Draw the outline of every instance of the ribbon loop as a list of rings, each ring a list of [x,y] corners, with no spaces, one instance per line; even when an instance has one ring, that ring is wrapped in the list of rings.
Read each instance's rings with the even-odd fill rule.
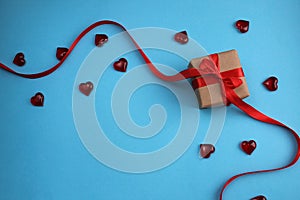
[[[202,74],[203,75],[212,74],[217,75],[219,74],[218,71],[217,67],[214,62],[209,59],[205,58],[204,58],[199,65],[199,69]]]

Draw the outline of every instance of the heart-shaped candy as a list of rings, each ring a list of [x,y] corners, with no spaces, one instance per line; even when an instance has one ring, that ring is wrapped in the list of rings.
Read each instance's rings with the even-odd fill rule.
[[[211,144],[201,144],[200,147],[200,153],[201,157],[205,158],[209,158],[211,154],[215,152],[215,147]]]
[[[174,40],[181,44],[186,44],[189,40],[188,36],[186,31],[182,31],[177,33],[174,35]]]
[[[251,141],[243,141],[241,144],[241,149],[246,153],[249,155],[253,154],[252,153],[256,148],[256,142],[253,140],[249,140]]]
[[[104,34],[96,34],[95,37],[95,45],[99,47],[100,47],[105,43],[108,41],[108,36]]]
[[[261,195],[251,198],[251,200],[267,200],[267,198],[265,196]]]
[[[115,70],[122,72],[126,72],[128,63],[126,59],[125,58],[121,58],[113,64]]]
[[[270,91],[276,91],[278,88],[278,79],[276,77],[272,76],[270,77],[263,82],[263,85]]]
[[[235,24],[236,28],[242,33],[244,33],[248,32],[249,28],[249,21],[243,20],[238,20]]]
[[[62,60],[64,56],[65,56],[68,51],[68,48],[62,47],[58,47],[56,53],[56,57],[58,60]]]
[[[14,58],[13,63],[18,66],[24,66],[25,64],[26,63],[24,54],[21,52],[19,52],[19,54],[18,52]]]
[[[89,96],[91,92],[93,89],[93,83],[89,81],[85,83],[80,83],[79,88],[80,92],[87,96]]]
[[[32,105],[34,106],[38,106],[40,107],[44,105],[44,95],[40,92],[36,93],[32,98],[31,96],[31,101],[30,99]]]

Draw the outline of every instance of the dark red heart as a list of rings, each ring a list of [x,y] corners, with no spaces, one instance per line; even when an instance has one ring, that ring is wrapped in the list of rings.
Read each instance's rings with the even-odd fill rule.
[[[122,72],[126,72],[128,63],[126,59],[124,58],[120,58],[118,62],[117,60],[113,65],[115,70]]]
[[[44,105],[44,95],[40,92],[36,93],[32,98],[31,96],[31,104],[34,106],[40,106],[40,107]]]
[[[85,83],[80,83],[79,88],[80,92],[87,96],[89,96],[91,92],[93,89],[93,83],[89,81]]]
[[[181,44],[186,44],[189,40],[188,36],[186,31],[182,31],[177,33],[174,35],[174,40]]]
[[[24,54],[21,52],[19,52],[19,54],[18,52],[14,58],[13,63],[18,66],[24,66],[25,64],[26,63]]]
[[[265,196],[261,195],[251,198],[251,200],[267,200],[267,198]]]
[[[235,24],[236,28],[242,33],[244,33],[248,32],[249,28],[249,21],[243,20],[238,20]]]
[[[62,60],[64,56],[65,56],[68,51],[68,48],[62,47],[58,47],[56,53],[56,57],[58,60]]]
[[[256,142],[253,140],[249,140],[251,141],[244,141],[241,143],[241,147],[243,151],[249,155],[253,154],[252,153],[256,148]]]
[[[105,43],[108,41],[108,36],[104,34],[96,34],[95,37],[95,45],[99,47],[100,47]]]
[[[201,144],[200,147],[200,153],[201,157],[205,158],[209,158],[211,154],[215,152],[215,147],[211,144]]]
[[[272,76],[270,77],[263,82],[263,85],[270,91],[276,91],[278,88],[278,79],[276,77]]]

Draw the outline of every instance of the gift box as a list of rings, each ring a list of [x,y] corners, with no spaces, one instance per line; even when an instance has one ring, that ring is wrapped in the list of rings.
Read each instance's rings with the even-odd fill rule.
[[[248,89],[248,88],[240,62],[237,51],[235,50],[228,51],[216,54],[212,54],[208,56],[192,59],[189,64],[188,68],[196,68],[200,71],[201,75],[197,77],[192,80],[192,84],[199,102],[200,108],[205,108],[214,106],[229,105],[230,102],[226,99],[226,94],[225,90],[230,89],[234,90],[237,95],[242,99],[247,97],[250,95]]]

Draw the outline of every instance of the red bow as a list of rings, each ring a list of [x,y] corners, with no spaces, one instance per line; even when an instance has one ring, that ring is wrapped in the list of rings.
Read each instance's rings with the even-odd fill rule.
[[[224,72],[220,72],[220,70],[218,58],[218,54],[212,54],[208,58],[204,58],[201,62],[198,69],[201,75],[200,77],[193,80],[192,83],[193,88],[195,89],[209,85],[215,84],[219,83],[220,84],[223,101],[225,105],[227,105],[231,102],[226,97],[226,90],[231,90],[236,88],[240,86],[244,82],[239,78],[244,77],[244,74],[242,68],[238,68],[230,70]]]

